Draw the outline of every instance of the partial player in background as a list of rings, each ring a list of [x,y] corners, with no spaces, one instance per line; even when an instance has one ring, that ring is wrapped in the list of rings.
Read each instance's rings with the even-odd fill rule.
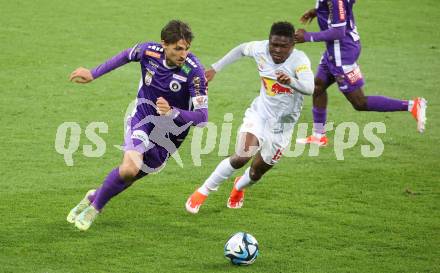
[[[161,30],[161,43],[151,42],[142,43],[127,49],[91,70],[84,68],[78,68],[70,75],[70,80],[80,83],[88,83],[113,70],[130,62],[139,62],[142,76],[136,100],[136,107],[127,122],[127,128],[125,137],[124,156],[121,164],[110,172],[100,187],[96,190],[90,190],[81,202],[71,210],[67,217],[68,222],[73,223],[81,230],[87,230],[109,200],[126,189],[137,180],[148,174],[159,170],[183,142],[188,133],[190,125],[202,126],[207,122],[208,116],[207,86],[203,68],[198,60],[189,50],[193,37],[192,31],[188,25],[178,20],[172,20]]]
[[[427,101],[423,98],[419,97],[412,100],[400,100],[382,96],[365,96],[363,90],[364,80],[357,61],[361,51],[360,39],[355,22],[353,11],[354,0],[318,0],[315,8],[306,12],[300,19],[303,24],[310,23],[316,16],[321,32],[307,32],[303,29],[298,29],[295,36],[296,43],[313,42],[326,42],[326,48],[319,65],[315,80],[315,90],[313,96],[313,115],[314,125],[313,134],[305,139],[298,139],[297,143],[314,143],[320,146],[326,146],[328,141],[325,130],[325,126],[327,119],[327,88],[336,82],[340,90],[356,110],[363,111],[391,112],[396,111],[409,111],[417,121],[417,128],[419,132],[423,132],[425,128]]]
[[[230,177],[237,170],[243,167],[252,159],[251,167],[247,168],[241,177],[237,177],[227,203],[228,208],[241,208],[244,200],[244,189],[260,180],[264,174],[278,162],[282,155],[283,149],[290,144],[293,128],[299,118],[303,102],[303,95],[312,95],[314,88],[314,77],[308,57],[301,51],[294,49],[294,26],[287,22],[277,22],[272,25],[269,36],[269,40],[249,42],[239,45],[233,49],[206,71],[208,81],[212,80],[217,72],[221,71],[224,67],[246,56],[255,59],[257,66],[257,70],[261,78],[260,95],[254,99],[250,107],[246,110],[237,143],[235,154],[221,161],[214,171],[206,180],[203,185],[194,192],[188,199],[186,203],[186,210],[191,213],[198,213],[200,207],[211,192],[216,190],[222,182]]]

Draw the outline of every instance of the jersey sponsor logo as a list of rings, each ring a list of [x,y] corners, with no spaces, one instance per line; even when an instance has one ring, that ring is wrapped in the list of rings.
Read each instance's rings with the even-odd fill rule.
[[[188,66],[185,64],[181,67],[181,69],[184,73],[188,75],[192,69]]]
[[[295,73],[297,74],[302,72],[306,72],[311,70],[308,65],[301,65],[297,67],[296,66]]]
[[[343,21],[345,21],[346,17],[345,16],[345,10],[343,0],[338,0],[338,7],[339,19]]]
[[[146,56],[148,56],[159,59],[161,56],[161,54],[160,53],[148,50],[146,50],[145,53]]]
[[[363,78],[362,74],[359,67],[356,67],[355,69],[345,74],[347,78],[351,85],[357,82]]]
[[[153,68],[158,69],[159,67],[159,65],[153,61],[151,60],[149,60],[149,63]]]
[[[331,19],[332,17],[333,19],[333,0],[328,0],[327,3],[328,8],[329,12],[328,20],[330,23]]]
[[[197,68],[198,67],[195,62],[188,57],[187,56],[186,61],[190,64],[192,65],[190,66],[194,66],[192,67]]]
[[[196,96],[200,96],[201,95],[200,90],[201,92],[201,78],[199,76],[195,76],[197,77],[194,77],[192,82],[194,87],[194,92]]]
[[[177,81],[176,80],[172,80],[169,85],[170,90],[174,92],[177,92],[181,90],[181,84]]]
[[[194,104],[194,109],[197,109],[208,108],[208,96],[204,95],[200,96],[197,96],[192,98],[193,106]]]
[[[187,77],[182,76],[177,74],[173,74],[172,78],[173,77],[175,79],[177,79],[183,82],[186,82],[187,81]]]
[[[282,85],[276,81],[272,79],[266,78],[262,78],[263,83],[266,90],[267,95],[272,96],[274,96],[278,94],[291,94],[295,91],[293,89]]]

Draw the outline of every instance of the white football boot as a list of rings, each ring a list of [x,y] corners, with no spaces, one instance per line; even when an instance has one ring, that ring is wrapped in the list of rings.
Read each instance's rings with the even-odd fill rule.
[[[70,223],[75,223],[75,220],[78,215],[91,204],[88,198],[90,195],[94,194],[96,190],[94,189],[92,189],[87,192],[85,196],[69,213],[67,217],[67,221]]]
[[[95,209],[92,205],[90,205],[81,212],[76,218],[75,222],[75,226],[82,231],[84,231],[88,230],[93,222],[96,218],[99,213],[99,211]]]

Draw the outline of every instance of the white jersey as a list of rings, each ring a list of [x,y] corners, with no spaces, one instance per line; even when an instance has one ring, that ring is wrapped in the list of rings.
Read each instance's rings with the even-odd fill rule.
[[[231,63],[244,56],[252,57],[256,61],[257,67],[261,80],[260,96],[255,99],[252,106],[263,119],[284,123],[294,122],[302,108],[303,98],[303,94],[309,95],[313,93],[314,85],[314,77],[308,57],[301,51],[294,49],[286,61],[279,64],[274,63],[269,53],[269,40],[257,41],[242,44],[232,50],[219,61],[211,66],[218,72],[226,65]],[[277,72],[281,71],[290,76],[292,84],[286,85],[277,82]]]

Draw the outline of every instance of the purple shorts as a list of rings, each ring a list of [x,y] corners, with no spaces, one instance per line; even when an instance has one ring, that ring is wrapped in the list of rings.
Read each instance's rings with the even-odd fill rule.
[[[149,173],[155,172],[161,169],[161,168],[168,159],[173,152],[177,149],[176,145],[172,145],[167,149],[162,146],[158,145],[150,139],[150,135],[153,131],[155,127],[153,123],[148,123],[142,124],[141,120],[135,116],[130,118],[129,118],[127,126],[125,133],[124,146],[124,151],[133,150],[143,154],[143,161],[144,165],[141,170],[144,174]],[[173,144],[173,142],[169,142]]]
[[[350,65],[337,66],[329,60],[328,54],[324,54],[321,59],[318,69],[316,77],[322,80],[329,86],[335,82],[337,82],[339,90],[344,93],[348,93],[360,88],[364,85],[364,80],[360,68],[356,62]]]

